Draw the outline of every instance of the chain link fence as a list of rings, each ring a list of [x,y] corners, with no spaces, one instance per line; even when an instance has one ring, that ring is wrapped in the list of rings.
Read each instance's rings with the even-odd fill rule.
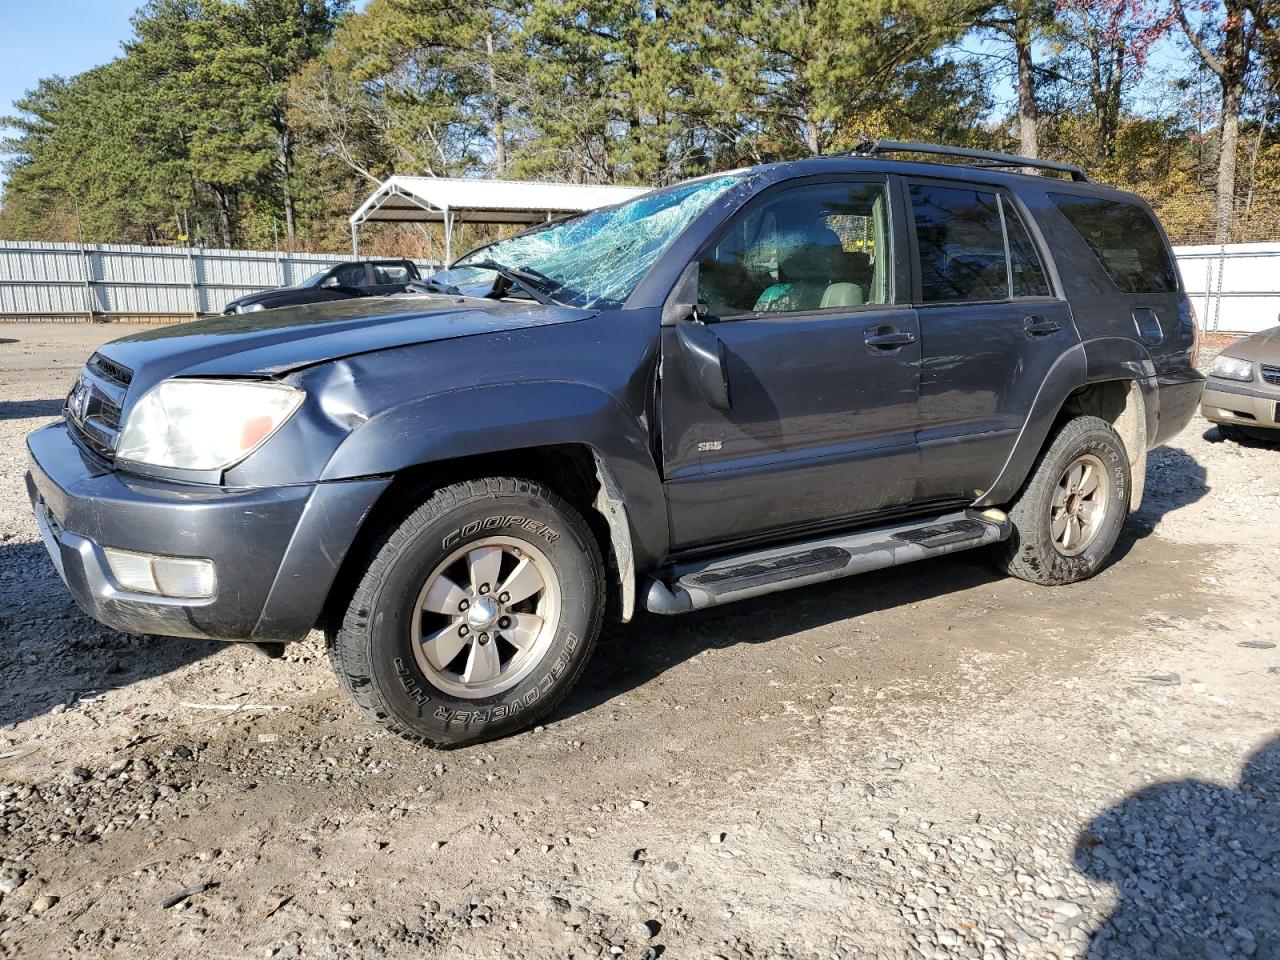
[[[1150,202],[1174,245],[1199,245],[1219,243],[1216,224],[1216,201],[1212,191],[1189,191],[1176,196]],[[1280,241],[1280,190],[1257,190],[1237,198],[1227,231],[1226,243],[1247,243]]]

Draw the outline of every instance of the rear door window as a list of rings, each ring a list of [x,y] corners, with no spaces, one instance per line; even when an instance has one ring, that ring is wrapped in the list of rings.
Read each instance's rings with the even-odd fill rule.
[[[403,285],[411,282],[408,268],[404,264],[387,263],[385,264],[375,264],[373,268],[375,285]]]
[[[1009,277],[999,201],[996,192],[963,186],[943,186],[915,183],[910,188],[917,243],[922,303],[1003,300],[1009,297]]]
[[[339,285],[346,287],[361,288],[367,285],[365,263],[353,263],[341,266],[335,271],[334,275]]]
[[[1043,297],[1052,295],[1039,255],[1029,234],[1015,208],[1002,197],[1001,206],[1004,215],[1009,247],[1011,276],[1014,297]]]
[[[1167,248],[1155,223],[1146,210],[1136,204],[1094,197],[1051,193],[1049,197],[1081,236],[1110,278],[1121,291],[1129,293],[1164,293],[1178,290],[1178,278]]]

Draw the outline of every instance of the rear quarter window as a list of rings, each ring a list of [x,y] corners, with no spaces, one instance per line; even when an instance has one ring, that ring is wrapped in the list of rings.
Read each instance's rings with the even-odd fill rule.
[[[1126,293],[1161,293],[1177,291],[1178,286],[1177,273],[1161,234],[1150,214],[1139,205],[1102,198],[1050,193],[1049,197],[1083,239],[1116,287]]]

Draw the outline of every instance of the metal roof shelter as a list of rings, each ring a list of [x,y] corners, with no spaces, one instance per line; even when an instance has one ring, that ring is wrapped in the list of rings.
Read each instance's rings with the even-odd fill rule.
[[[350,217],[353,252],[358,255],[358,228],[364,222],[436,222],[445,224],[446,262],[452,263],[452,229],[456,223],[511,224],[534,224],[572,213],[578,213],[621,202],[646,192],[648,188],[474,179],[456,179],[397,175],[386,180]]]

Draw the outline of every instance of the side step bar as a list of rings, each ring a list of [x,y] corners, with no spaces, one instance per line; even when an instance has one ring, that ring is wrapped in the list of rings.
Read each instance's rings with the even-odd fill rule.
[[[1007,539],[1012,526],[1003,512],[966,510],[926,519],[921,519],[726,557],[677,565],[667,581],[651,576],[643,589],[643,604],[649,612],[660,614],[676,614],[918,560],[990,544]]]

